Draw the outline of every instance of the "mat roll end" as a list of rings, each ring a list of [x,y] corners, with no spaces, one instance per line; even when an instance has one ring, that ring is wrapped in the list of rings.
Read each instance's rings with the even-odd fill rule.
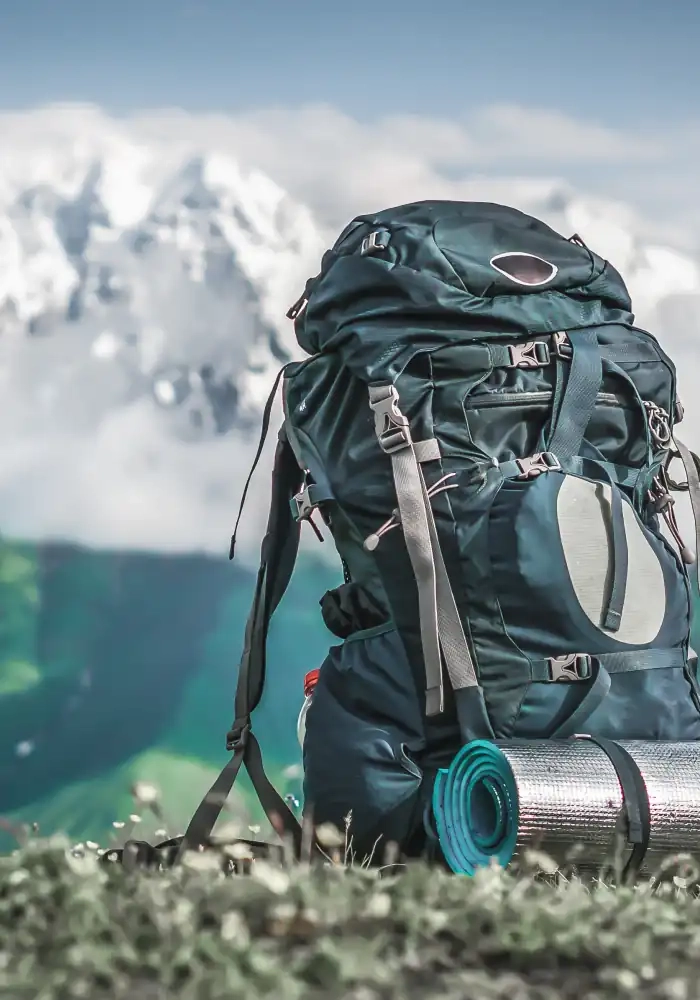
[[[456,874],[473,875],[477,869],[495,863],[505,868],[511,861],[515,852],[518,829],[518,800],[516,782],[507,758],[493,742],[476,739],[462,747],[448,768],[439,770],[435,780],[432,801],[433,821],[442,853],[451,870]]]

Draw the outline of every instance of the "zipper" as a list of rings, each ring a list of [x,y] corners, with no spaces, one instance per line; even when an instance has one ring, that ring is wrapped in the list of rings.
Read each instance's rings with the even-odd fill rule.
[[[552,390],[544,390],[540,391],[510,392],[496,392],[480,394],[466,398],[465,405],[467,409],[474,409],[488,406],[511,405],[534,405],[551,402],[554,394]],[[605,405],[624,405],[614,393],[601,392],[597,394],[596,402]]]

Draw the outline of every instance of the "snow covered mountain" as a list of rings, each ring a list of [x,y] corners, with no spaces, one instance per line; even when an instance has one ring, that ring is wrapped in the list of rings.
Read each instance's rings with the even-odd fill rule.
[[[3,143],[0,177],[0,529],[16,537],[57,537],[99,546],[224,552],[257,428],[261,404],[281,363],[299,354],[286,310],[318,263],[327,242],[310,209],[293,201],[272,178],[242,168],[228,152],[147,141],[123,123],[89,119],[84,131],[64,113],[38,141]],[[629,283],[639,322],[653,330],[679,364],[685,394],[690,443],[700,444],[700,403],[696,405],[692,378],[698,368],[693,340],[700,318],[700,270],[696,262],[670,248],[648,245],[638,237],[634,215],[623,206],[582,199],[561,184],[514,186],[501,199],[541,217],[568,235],[574,231],[615,264]],[[266,505],[253,502],[246,523],[256,552]],[[259,477],[265,494],[270,480]]]

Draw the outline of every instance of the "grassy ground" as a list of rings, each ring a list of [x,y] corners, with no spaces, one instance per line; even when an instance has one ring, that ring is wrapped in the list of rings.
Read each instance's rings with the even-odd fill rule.
[[[93,844],[75,852],[65,840],[34,841],[0,859],[0,996],[5,1000],[127,1000],[322,1000],[472,1000],[550,1000],[623,997],[665,1000],[690,1000],[700,997],[700,903],[693,888],[678,888],[673,880],[626,890],[562,880],[556,885],[533,876],[534,865],[547,866],[547,859],[532,858],[530,870],[515,875],[487,869],[474,878],[459,878],[422,866],[371,872],[361,867],[332,864],[309,868],[255,862],[251,876],[226,876],[221,870],[221,855],[192,855],[185,866],[170,872],[130,873],[115,865],[99,865]]]

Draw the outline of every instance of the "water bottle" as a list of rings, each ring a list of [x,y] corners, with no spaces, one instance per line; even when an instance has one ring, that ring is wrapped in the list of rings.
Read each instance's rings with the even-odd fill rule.
[[[297,735],[300,746],[303,748],[305,729],[305,721],[307,712],[313,697],[313,692],[317,682],[320,670],[316,669],[306,673],[304,680],[304,701],[298,718],[297,731]]]

